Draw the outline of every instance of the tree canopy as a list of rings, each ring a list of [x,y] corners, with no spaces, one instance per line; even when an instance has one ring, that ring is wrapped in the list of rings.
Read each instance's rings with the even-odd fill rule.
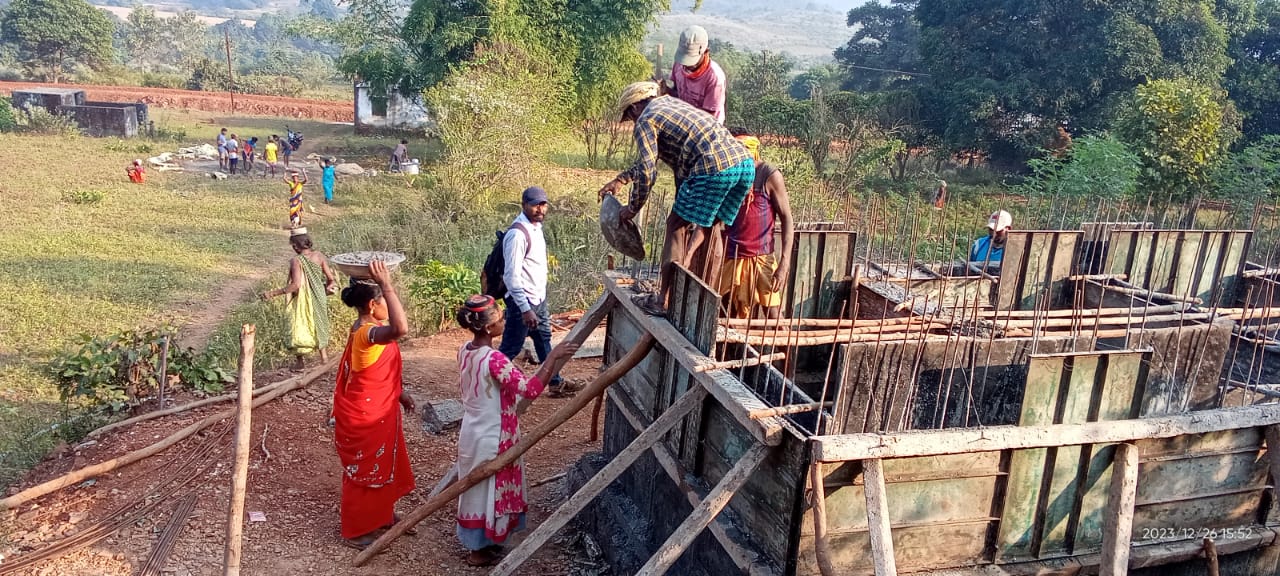
[[[5,10],[0,26],[0,38],[15,45],[31,72],[55,83],[62,78],[64,69],[71,63],[94,67],[109,63],[113,58],[112,36],[115,27],[105,13],[82,0],[13,0]]]

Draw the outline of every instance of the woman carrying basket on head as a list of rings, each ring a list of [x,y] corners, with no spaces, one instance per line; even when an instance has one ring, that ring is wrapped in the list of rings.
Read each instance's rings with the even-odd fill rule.
[[[352,280],[342,293],[342,301],[359,312],[359,316],[351,328],[348,342],[338,369],[334,400],[335,444],[343,469],[340,506],[341,534],[346,545],[362,550],[372,543],[380,530],[395,523],[395,503],[416,488],[404,439],[401,410],[412,412],[416,403],[403,387],[401,355],[397,340],[408,333],[407,320],[385,263],[373,260],[369,266],[373,282]]]

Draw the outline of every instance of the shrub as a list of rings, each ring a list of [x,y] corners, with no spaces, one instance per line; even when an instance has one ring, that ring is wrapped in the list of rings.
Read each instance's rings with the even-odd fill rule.
[[[147,87],[171,89],[185,89],[188,78],[180,74],[175,74],[155,72],[147,72],[142,74],[141,83],[142,87]]]
[[[435,259],[412,269],[409,281],[409,291],[413,304],[426,319],[432,322],[437,330],[443,330],[449,327],[459,304],[472,294],[479,292],[480,285],[478,273],[462,264],[445,264]]]
[[[150,154],[155,150],[153,145],[145,143],[134,144],[120,139],[116,139],[107,143],[105,147],[108,151],[117,152],[126,152],[140,154]]]
[[[52,136],[77,136],[81,134],[80,128],[71,117],[65,115],[53,114],[41,107],[27,107],[22,113],[17,115],[17,125],[20,131],[27,133]]]
[[[84,205],[89,204],[96,204],[105,198],[106,194],[103,190],[69,190],[62,193],[62,200],[65,202]]]
[[[16,127],[16,119],[12,107],[10,99],[6,98],[0,98],[0,132],[12,132]]]
[[[294,77],[279,75],[251,74],[235,78],[236,87],[239,92],[250,94],[293,97],[300,97],[305,87],[301,81]]]
[[[174,331],[166,328],[141,331],[132,331],[106,336],[81,335],[75,345],[57,355],[50,363],[50,368],[58,382],[59,392],[63,400],[81,399],[113,412],[135,406],[157,389],[159,382],[158,372],[163,338],[172,338]],[[232,381],[230,375],[206,356],[189,349],[184,351],[171,351],[167,372],[172,383],[177,375],[177,383],[201,393],[220,392],[224,383]]]

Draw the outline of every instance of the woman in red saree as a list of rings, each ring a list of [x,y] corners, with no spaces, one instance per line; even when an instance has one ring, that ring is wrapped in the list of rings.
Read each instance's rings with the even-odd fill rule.
[[[343,468],[340,511],[342,536],[347,545],[361,549],[373,542],[377,531],[394,523],[396,501],[416,488],[405,445],[400,408],[412,412],[415,403],[402,386],[402,362],[397,340],[408,332],[407,320],[384,263],[375,261],[370,264],[374,284],[354,280],[342,293],[342,301],[360,314],[353,326],[338,370],[334,401],[335,443]]]

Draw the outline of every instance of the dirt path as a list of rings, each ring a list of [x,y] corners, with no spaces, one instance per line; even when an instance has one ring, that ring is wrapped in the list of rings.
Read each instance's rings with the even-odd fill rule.
[[[355,552],[339,543],[337,506],[341,471],[325,421],[331,402],[333,379],[331,375],[303,389],[254,411],[247,511],[264,512],[267,521],[246,524],[244,574],[395,575],[482,575],[489,570],[466,567],[454,533],[454,507],[449,506],[418,526],[419,535],[400,539],[363,569],[349,567]],[[18,509],[16,519],[0,518],[0,555],[11,561],[105,519],[108,513],[124,502],[151,494],[205,438],[196,438],[159,455],[88,483],[50,495]],[[177,576],[220,575],[228,498],[231,432],[216,440],[225,450],[216,457],[217,465],[193,484],[198,499],[195,511],[187,522],[163,574]],[[24,571],[21,575],[85,574],[117,576],[136,574],[145,562],[183,491],[138,523],[124,527],[100,543]],[[213,409],[144,423],[100,439],[100,443],[52,456],[33,470],[15,490],[143,446],[219,409]],[[405,384],[419,402],[457,397],[456,349],[466,338],[458,330],[405,344]],[[456,430],[437,437],[423,432],[417,415],[406,418],[406,439],[419,489],[399,503],[401,514],[424,502],[427,494],[456,456]],[[599,449],[599,444],[586,442],[591,413],[587,408],[525,457],[530,482],[553,476],[587,452]],[[520,570],[521,574],[575,574],[575,557],[553,541]],[[530,489],[530,529],[547,517],[565,496],[558,481]],[[527,430],[550,416],[564,400],[542,399],[535,402],[522,424]],[[582,380],[596,375],[599,361],[574,360],[564,371],[567,378]],[[267,383],[288,376],[286,372],[257,375],[256,379]]]
[[[282,232],[271,253],[261,254],[262,263],[253,267],[251,272],[231,279],[227,282],[207,300],[191,303],[192,306],[199,306],[180,328],[178,338],[182,346],[202,350],[208,345],[209,340],[234,308],[255,296],[254,292],[259,283],[274,272],[284,269],[295,254],[287,243],[288,237],[287,233]]]

